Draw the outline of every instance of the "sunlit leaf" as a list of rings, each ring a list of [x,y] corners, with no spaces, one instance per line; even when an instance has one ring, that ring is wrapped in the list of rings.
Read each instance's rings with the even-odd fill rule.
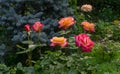
[[[23,44],[33,44],[33,41],[22,41]]]

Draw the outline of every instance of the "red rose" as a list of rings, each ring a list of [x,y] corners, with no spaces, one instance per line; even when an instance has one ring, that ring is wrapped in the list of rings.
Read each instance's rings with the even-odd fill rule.
[[[28,24],[27,23],[24,27],[26,32],[30,32],[30,25]]]

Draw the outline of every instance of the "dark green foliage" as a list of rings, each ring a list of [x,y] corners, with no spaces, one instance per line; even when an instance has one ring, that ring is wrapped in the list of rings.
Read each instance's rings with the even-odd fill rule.
[[[103,40],[105,41],[110,40],[119,41],[120,39],[119,34],[120,34],[119,30],[120,32],[120,28],[118,24],[117,25],[113,24],[111,23],[113,22],[107,22],[100,20],[96,23],[95,22],[96,27],[95,25],[95,32],[91,34],[93,35],[91,35],[92,39],[93,39],[97,41],[100,40],[100,41]]]
[[[38,73],[45,74],[77,74],[102,74],[106,73],[113,74],[119,74],[120,72],[120,54],[119,50],[120,44],[119,42],[111,42],[98,43],[96,42],[95,46],[92,52],[90,53],[82,53],[81,54],[80,49],[69,49],[69,51],[73,50],[76,52],[73,52],[68,55],[61,51],[46,51],[46,52],[40,59],[36,61],[34,66],[26,67],[20,63],[17,64],[17,66],[11,67],[5,66],[7,65],[0,64],[0,73],[4,73],[19,74],[40,74]],[[62,49],[65,50],[67,49]]]
[[[34,72],[34,68],[32,67],[23,67],[21,63],[18,63],[16,67],[8,67],[5,65],[4,64],[0,64],[0,74],[33,74]]]
[[[83,72],[84,73],[90,73],[88,72],[92,73],[93,68],[94,70],[94,66],[92,67],[91,68],[92,69],[88,69],[88,67],[90,67],[90,63],[89,63],[87,58],[86,60],[85,57],[82,57],[81,54],[79,54],[75,53],[68,56],[66,56],[63,52],[59,51],[54,52],[48,51],[46,55],[42,58],[41,57],[40,61],[37,61],[35,65],[35,70],[36,74],[40,74],[38,73],[41,72],[43,74],[47,72],[49,74],[58,74],[56,73],[63,74],[78,74]],[[92,59],[89,59],[89,61],[90,60]]]
[[[98,19],[103,19],[105,21],[110,21],[116,19],[120,19],[119,17],[120,15],[119,16],[120,8],[119,10],[120,6],[120,2],[119,4],[120,0],[95,0],[97,1],[91,0],[77,0],[77,5],[80,10],[80,7],[84,4],[91,4],[93,6],[93,10],[91,14],[90,15],[92,16],[92,20],[95,21],[100,20]]]
[[[60,1],[54,0],[35,0],[37,1],[31,0],[1,0],[0,3],[0,27],[4,28],[4,31],[6,32],[1,32],[4,37],[4,38],[0,43],[5,43],[6,47],[5,49],[8,49],[13,52],[13,48],[15,53],[17,51],[20,49],[16,50],[15,45],[16,47],[16,43],[19,43],[25,39],[26,39],[27,35],[25,31],[24,33],[24,25],[26,24],[30,24],[31,26],[37,21],[39,21],[43,23],[44,25],[42,32],[39,38],[40,38],[41,41],[45,43],[49,43],[49,39],[54,36],[56,35],[60,35],[57,33],[58,29],[58,20],[62,17],[69,16],[73,14],[73,10],[67,6],[69,6],[68,0],[58,0]],[[34,41],[39,41],[37,40],[36,39],[36,34],[34,33],[33,32],[31,36]],[[0,39],[2,39],[1,36]]]

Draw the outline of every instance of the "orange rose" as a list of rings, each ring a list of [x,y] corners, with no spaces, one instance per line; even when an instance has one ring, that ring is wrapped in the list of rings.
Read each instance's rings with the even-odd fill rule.
[[[75,24],[75,21],[73,17],[69,16],[70,17],[67,17],[60,19],[59,24],[59,28],[63,28],[66,29]]]
[[[59,46],[63,48],[67,45],[68,45],[68,43],[66,39],[67,38],[61,37],[54,37],[50,40],[51,42],[50,46]]]
[[[85,12],[91,12],[92,10],[92,6],[88,4],[84,4],[86,5],[82,5],[81,10]]]
[[[87,22],[88,21],[85,21],[80,24],[83,25],[84,30],[92,32],[96,31],[95,30],[95,24]]]

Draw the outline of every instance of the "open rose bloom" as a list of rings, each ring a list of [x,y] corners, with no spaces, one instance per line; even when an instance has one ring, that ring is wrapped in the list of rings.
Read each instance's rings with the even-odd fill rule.
[[[30,32],[31,28],[30,30],[30,25],[28,24],[27,23],[24,27],[26,32]]]
[[[75,35],[75,40],[76,46],[81,47],[83,53],[84,52],[91,52],[93,47],[94,47],[94,43],[87,34],[80,34],[76,36]]]
[[[83,5],[81,6],[81,10],[85,12],[91,12],[92,10],[92,6],[88,4]]]
[[[40,22],[35,22],[32,27],[33,30],[37,32],[40,32],[42,30],[43,24]]]
[[[84,30],[92,32],[95,32],[95,24],[87,22],[88,21],[85,21],[80,24],[83,26]]]
[[[75,24],[76,21],[75,21],[73,17],[69,16],[70,17],[67,17],[60,19],[59,24],[59,28],[63,28],[66,29]]]
[[[63,37],[54,37],[50,40],[51,42],[50,46],[59,46],[63,48],[68,45],[67,39]]]

